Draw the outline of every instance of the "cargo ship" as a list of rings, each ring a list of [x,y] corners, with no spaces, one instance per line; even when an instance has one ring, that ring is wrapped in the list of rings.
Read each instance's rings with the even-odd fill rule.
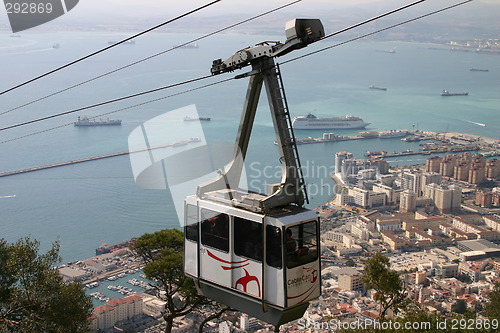
[[[441,96],[467,96],[468,94],[468,92],[458,93],[451,93],[447,90],[443,90],[441,94]]]
[[[364,128],[370,124],[365,122],[360,118],[355,116],[348,115],[340,117],[326,118],[318,118],[312,114],[308,114],[307,116],[302,116],[294,117],[292,121],[292,127],[297,130],[316,129],[326,130],[327,129],[360,129]]]
[[[137,238],[133,238],[127,241],[124,241],[118,244],[109,246],[108,245],[107,243],[103,243],[100,247],[96,249],[96,255],[99,255],[113,252],[120,249],[126,248],[134,244],[137,240]]]
[[[78,117],[77,121],[74,124],[74,126],[102,126],[117,125],[121,125],[121,120],[112,120],[108,119],[102,120],[89,119],[88,117]]]
[[[209,117],[196,117],[194,118],[186,116],[185,118],[184,116],[184,121],[211,121],[211,118]]]
[[[372,85],[371,85],[367,88],[377,90],[387,91],[387,88],[383,87],[379,87]]]

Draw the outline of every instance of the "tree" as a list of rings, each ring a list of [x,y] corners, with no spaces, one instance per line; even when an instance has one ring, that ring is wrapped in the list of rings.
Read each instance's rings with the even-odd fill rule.
[[[461,300],[457,300],[453,305],[452,304],[451,311],[459,314],[463,314],[467,311],[467,307],[466,303],[463,299],[459,299]]]
[[[39,255],[39,241],[24,238],[13,244],[7,243],[4,239],[0,239],[0,332],[49,332],[53,333],[66,332],[89,332],[89,318],[92,308],[92,301],[85,293],[80,283],[73,282],[65,283],[54,265],[60,261],[59,252],[59,242],[55,242],[47,253]]]
[[[404,306],[407,300],[406,293],[406,288],[403,282],[400,278],[399,273],[390,269],[390,264],[389,259],[380,253],[377,253],[366,261],[363,274],[361,278],[368,289],[374,289],[376,292],[374,298],[380,305],[380,317],[383,318],[386,316],[388,310],[391,309],[396,313]]]
[[[489,299],[484,308],[484,315],[490,318],[491,319],[496,319],[500,320],[500,283],[495,283],[493,290],[491,291],[489,295]]]
[[[166,302],[165,309],[163,316],[166,322],[166,333],[171,332],[174,319],[189,313],[203,307],[212,309],[215,303],[197,293],[193,280],[184,274],[183,265],[183,244],[184,240],[183,233],[176,229],[157,231],[152,234],[146,234],[138,238],[132,249],[143,261],[145,264],[143,271],[147,278],[152,280],[157,291],[157,296]],[[213,318],[219,317],[226,309],[218,309],[222,312],[216,314]],[[204,325],[205,321],[201,324]]]

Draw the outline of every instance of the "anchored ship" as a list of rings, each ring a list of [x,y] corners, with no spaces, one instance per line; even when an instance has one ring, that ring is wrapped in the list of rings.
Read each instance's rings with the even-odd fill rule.
[[[312,114],[308,114],[307,116],[300,116],[293,118],[292,123],[292,127],[299,130],[304,129],[323,129],[321,130],[330,129],[360,129],[364,128],[370,124],[365,122],[360,118],[355,116],[348,115],[340,117],[326,118],[318,118]]]
[[[441,96],[467,96],[468,94],[468,92],[458,93],[451,93],[447,90],[443,90],[443,93],[442,91]]]
[[[194,118],[187,116],[185,118],[184,116],[184,121],[211,121],[211,118],[209,117],[196,117]]]
[[[74,126],[102,126],[117,125],[121,125],[121,120],[116,120],[104,119],[106,120],[99,119],[101,120],[90,119],[87,117],[78,117],[77,121],[74,124]]]
[[[383,87],[379,87],[372,85],[370,85],[369,88],[370,89],[378,90],[387,91],[387,88]]]

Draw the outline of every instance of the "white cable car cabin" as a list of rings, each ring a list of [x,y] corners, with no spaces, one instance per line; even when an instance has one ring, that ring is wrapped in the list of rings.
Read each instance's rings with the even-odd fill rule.
[[[249,83],[232,162],[225,167],[214,180],[198,186],[197,194],[185,198],[185,234],[184,263],[185,274],[193,278],[200,294],[274,325],[277,329],[282,324],[301,318],[311,301],[321,295],[321,283],[319,233],[319,220],[316,213],[302,207],[307,198],[307,194],[279,68],[274,62],[274,57],[280,56],[319,40],[325,35],[321,21],[314,19],[296,19],[286,23],[287,42],[265,42],[239,51],[225,61],[218,59],[213,62],[211,72],[215,75],[251,65],[252,71],[237,77],[250,76]],[[253,193],[238,188],[261,90],[265,85],[282,165],[282,182],[271,186],[269,195]]]
[[[185,201],[186,224],[185,229],[185,273],[194,279],[203,295],[277,326],[301,317],[307,308],[310,300],[317,299],[321,294],[319,243],[319,224],[317,215],[312,211],[297,207],[289,211],[281,211],[274,214],[259,214],[235,207],[230,208],[219,203],[190,196]]]

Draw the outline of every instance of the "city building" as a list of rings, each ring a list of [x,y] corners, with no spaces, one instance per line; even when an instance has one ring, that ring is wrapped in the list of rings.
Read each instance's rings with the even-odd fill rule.
[[[442,158],[438,156],[435,156],[431,157],[426,160],[425,170],[426,172],[430,172],[439,173],[440,169],[440,165],[442,160]]]
[[[129,320],[136,316],[143,315],[143,302],[141,296],[134,295],[123,298],[111,299],[104,305],[94,308],[91,318],[91,328],[95,331],[101,329],[105,329],[113,327],[118,321]]]
[[[495,179],[500,176],[500,160],[496,159],[492,159],[486,162],[486,178],[491,179]]]
[[[382,184],[377,183],[373,185],[373,192],[378,193],[384,193],[386,196],[386,202],[389,206],[391,204],[395,204],[399,201],[400,191],[397,191],[390,186],[389,186]]]
[[[441,160],[439,173],[443,176],[448,177],[452,177],[454,172],[454,168],[456,161],[456,156],[454,155],[446,155]]]
[[[259,326],[257,319],[253,317],[251,317],[246,314],[242,314],[240,318],[240,328],[245,331],[254,330]]]
[[[417,197],[416,193],[409,189],[402,191],[400,195],[400,211],[407,212],[414,212],[416,211],[417,203]]]
[[[479,190],[476,193],[475,199],[475,203],[480,206],[483,207],[491,207],[493,203],[493,192],[489,191],[485,191]]]
[[[343,160],[349,159],[353,159],[353,154],[349,152],[337,152],[335,155],[335,173],[337,174],[341,174],[342,172],[342,164]]]
[[[442,176],[439,173],[435,172],[426,172],[422,173],[422,183],[421,181],[422,188],[422,192],[426,185],[433,183],[440,184],[441,184],[442,180]]]
[[[358,271],[358,273],[351,274],[353,273],[348,273],[340,274],[338,277],[338,287],[343,290],[354,291],[358,291],[363,290],[364,286],[363,282],[361,280],[361,275]]]
[[[475,185],[482,183],[486,178],[486,168],[482,165],[476,165],[472,167],[471,167],[469,171],[469,173],[468,182]]]
[[[401,188],[404,190],[409,190],[413,191],[416,195],[418,197],[422,196],[422,172],[419,170],[410,169],[406,169],[402,171],[401,176]]]
[[[426,185],[424,191],[424,195],[432,199],[437,209],[442,212],[449,212],[460,211],[461,205],[461,187],[454,185],[448,185],[442,184],[440,185],[432,183],[433,184]]]
[[[385,193],[379,193],[372,191],[362,189],[355,187],[349,189],[349,193],[353,198],[354,204],[363,208],[370,208],[380,206],[386,206],[386,197]]]

